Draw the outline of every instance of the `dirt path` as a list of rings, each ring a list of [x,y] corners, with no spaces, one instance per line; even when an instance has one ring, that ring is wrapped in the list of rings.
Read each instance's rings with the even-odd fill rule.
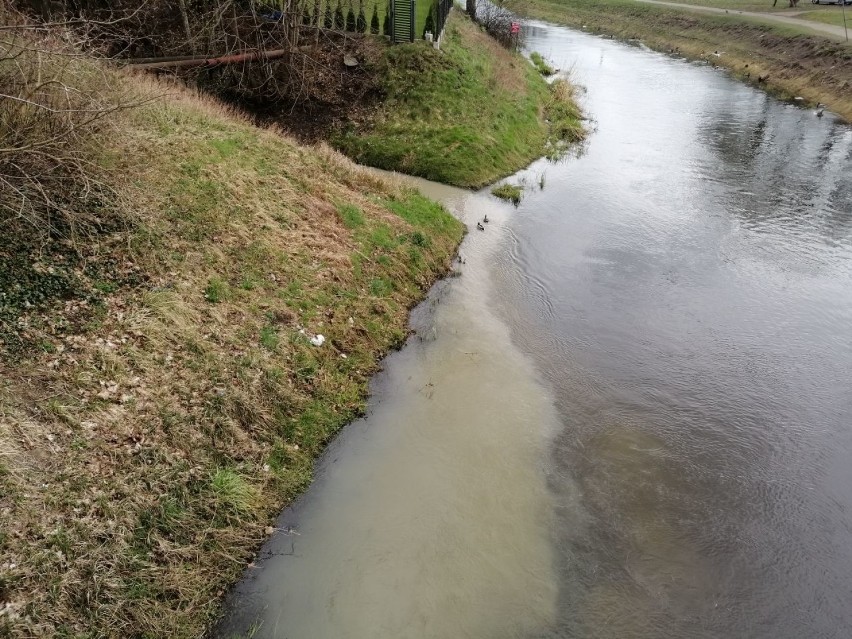
[[[718,8],[669,2],[658,0],[636,0],[642,2],[693,11],[718,14],[730,14],[734,16],[741,16],[761,19],[765,21],[794,26],[810,32],[845,39],[844,27],[810,21],[795,17],[784,15],[734,10],[729,10]],[[848,19],[852,22],[852,10]],[[852,24],[850,24],[850,32],[852,32]]]

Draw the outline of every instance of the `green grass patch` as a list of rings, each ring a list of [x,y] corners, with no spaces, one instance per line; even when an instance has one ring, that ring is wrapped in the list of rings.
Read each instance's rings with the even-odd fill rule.
[[[496,186],[491,189],[491,193],[497,197],[511,202],[517,206],[519,204],[522,197],[523,189],[519,186],[505,183],[500,185]]]
[[[533,65],[542,75],[547,76],[553,75],[556,71],[543,57],[539,52],[531,52],[530,59]]]
[[[414,193],[404,200],[390,200],[386,203],[388,209],[412,225],[423,230],[431,229],[440,233],[452,233],[457,227],[457,222],[452,216],[448,216],[446,209],[441,205],[416,193]]]
[[[379,297],[383,297],[388,295],[395,289],[392,281],[386,278],[378,277],[370,281],[370,291],[372,295]]]
[[[210,485],[211,494],[216,503],[227,511],[237,515],[248,514],[252,509],[253,503],[256,498],[256,491],[238,473],[231,469],[224,468],[216,471],[211,478]]]
[[[220,303],[230,298],[230,286],[222,278],[216,277],[211,277],[204,291],[204,298],[211,303]]]
[[[360,163],[421,176],[428,179],[466,187],[480,187],[517,170],[546,153],[549,129],[545,121],[544,108],[550,97],[548,85],[532,65],[519,54],[505,50],[457,10],[448,21],[441,51],[425,43],[388,47],[376,72],[383,78],[384,97],[368,121],[349,125],[331,137],[333,144]]]
[[[279,338],[274,327],[266,326],[261,329],[260,336],[260,344],[270,351],[274,351],[278,347]]]
[[[336,208],[341,219],[346,226],[351,229],[359,227],[364,224],[364,219],[363,212],[356,206],[349,204],[341,204]]]

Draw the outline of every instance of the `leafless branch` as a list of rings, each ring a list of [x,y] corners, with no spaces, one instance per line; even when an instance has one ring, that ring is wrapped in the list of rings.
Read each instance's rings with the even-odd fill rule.
[[[79,36],[69,36],[67,31],[58,28],[50,32],[35,30],[8,31],[0,41],[0,224],[6,233],[14,226],[19,237],[28,236],[33,243],[60,232],[71,238],[98,218],[93,213],[112,192],[101,176],[103,172],[92,159],[99,135],[110,116],[120,110],[131,108],[149,99],[139,100],[123,88],[116,74],[85,59],[74,48],[79,42]],[[20,16],[11,12],[5,0],[0,0],[0,23],[21,24]]]
[[[108,20],[99,20],[83,17],[54,22],[38,22],[32,23],[0,25],[0,31],[18,31],[23,30],[48,32],[60,29],[66,29],[83,25],[104,27],[116,25],[134,18],[141,14],[148,4],[149,0],[144,0],[141,4],[129,14],[120,16],[116,18]]]

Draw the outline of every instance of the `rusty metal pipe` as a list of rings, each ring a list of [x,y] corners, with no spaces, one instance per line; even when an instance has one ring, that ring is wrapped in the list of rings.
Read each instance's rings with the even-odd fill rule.
[[[175,68],[210,67],[227,64],[259,60],[267,60],[280,58],[296,50],[287,48],[268,51],[256,51],[245,53],[214,57],[206,57],[190,56],[183,58],[164,58],[159,60],[147,58],[142,62],[137,62],[133,60],[128,60],[129,66],[136,69]]]

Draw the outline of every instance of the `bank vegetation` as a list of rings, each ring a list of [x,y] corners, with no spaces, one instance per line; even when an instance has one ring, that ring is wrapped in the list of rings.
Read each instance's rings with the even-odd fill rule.
[[[64,32],[5,28],[1,33],[0,193],[0,635],[12,637],[198,637],[215,616],[220,596],[239,575],[272,528],[276,513],[311,480],[313,460],[337,430],[363,410],[368,382],[382,355],[405,340],[407,311],[448,268],[463,226],[438,205],[356,167],[329,147],[304,147],[274,128],[261,128],[225,105],[179,83],[123,72],[70,50]],[[6,13],[6,28],[17,18]]]
[[[501,45],[465,15],[457,12],[450,17],[440,51],[425,43],[388,49],[377,77],[382,78],[382,99],[369,115],[359,120],[344,123],[331,139],[333,144],[349,156],[364,164],[409,173],[433,180],[468,187],[481,187],[516,171],[545,154],[555,157],[566,147],[579,142],[585,135],[584,121],[577,101],[576,88],[563,79],[548,85],[533,65],[512,48]]]

